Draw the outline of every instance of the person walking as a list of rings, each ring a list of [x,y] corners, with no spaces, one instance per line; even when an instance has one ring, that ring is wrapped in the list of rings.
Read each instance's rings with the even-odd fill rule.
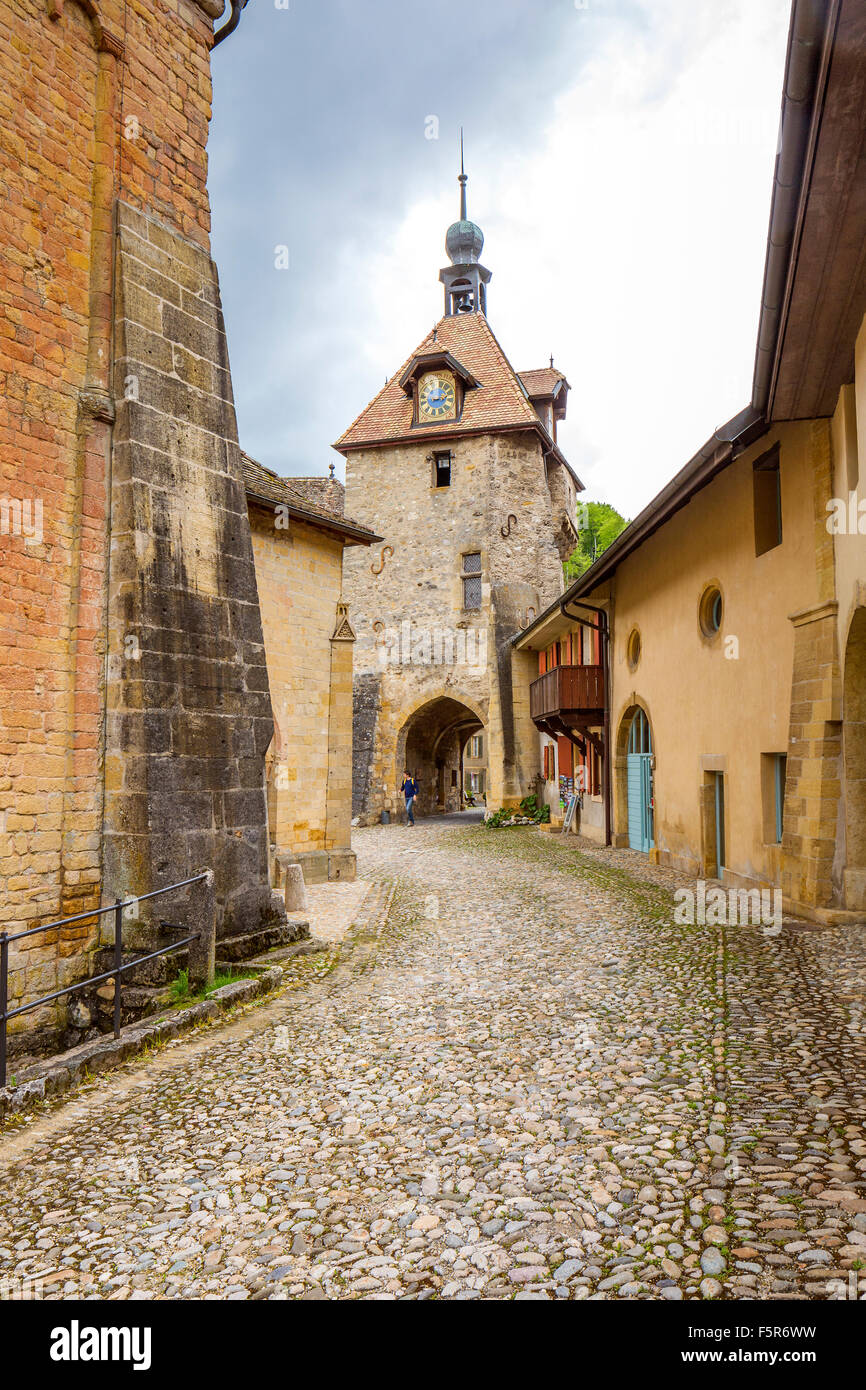
[[[402,782],[401,790],[404,795],[405,799],[407,819],[407,825],[411,826],[415,826],[414,809],[414,803],[418,790],[417,783],[409,771],[405,771]]]

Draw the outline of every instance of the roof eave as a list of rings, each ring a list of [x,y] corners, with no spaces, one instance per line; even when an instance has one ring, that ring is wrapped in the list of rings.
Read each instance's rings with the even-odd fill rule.
[[[513,645],[520,646],[559,609],[561,604],[589,593],[613,574],[620,563],[689,501],[737,456],[769,428],[761,414],[749,405],[719,428],[693,457],[620,534],[595,562],[558,598],[527,627],[511,639]]]
[[[778,143],[774,175],[753,379],[752,408],[772,419],[774,397],[799,246],[827,74],[828,41],[836,29],[841,0],[794,0],[788,37]]]
[[[351,538],[350,544],[369,545],[381,542],[384,538],[364,527],[357,527],[336,517],[328,518],[308,511],[287,499],[279,499],[258,494],[247,485],[245,492],[248,500],[272,512],[275,507],[286,507],[289,517],[344,538]]]

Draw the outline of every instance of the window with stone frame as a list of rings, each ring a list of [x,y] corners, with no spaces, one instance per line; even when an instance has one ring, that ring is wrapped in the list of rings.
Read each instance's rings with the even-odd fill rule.
[[[462,555],[463,608],[469,610],[476,610],[482,607],[482,559],[480,551]]]

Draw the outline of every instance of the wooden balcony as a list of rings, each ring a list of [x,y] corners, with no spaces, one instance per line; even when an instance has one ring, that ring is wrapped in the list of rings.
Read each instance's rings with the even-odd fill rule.
[[[556,667],[534,680],[530,687],[530,711],[532,719],[538,724],[551,719],[561,720],[565,724],[573,728],[600,726],[604,720],[604,690],[603,667],[599,665],[565,665]]]

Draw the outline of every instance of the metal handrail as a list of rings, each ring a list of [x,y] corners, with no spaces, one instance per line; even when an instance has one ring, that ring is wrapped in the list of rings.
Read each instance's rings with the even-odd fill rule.
[[[7,1026],[8,1020],[68,994],[115,977],[113,1028],[115,1039],[120,1037],[121,999],[120,976],[150,960],[177,950],[200,938],[201,932],[192,934],[126,964],[122,964],[122,922],[124,909],[136,903],[151,899],[203,881],[208,878],[208,872],[203,873],[142,895],[131,895],[125,899],[117,898],[113,904],[10,935],[0,930],[0,1088],[5,1087],[7,1072]],[[86,979],[20,1006],[13,1010],[8,1010],[8,982],[9,946],[11,942],[42,932],[50,931],[72,923],[111,913],[115,914],[114,935],[114,965],[111,970]],[[162,923],[167,928],[174,924]]]
[[[49,931],[75,922],[116,911],[115,903],[104,907],[84,912],[5,937],[10,942],[44,931]],[[122,901],[126,905],[145,901],[177,889],[202,881],[207,875],[203,873],[164,888],[139,895],[130,895]]]

